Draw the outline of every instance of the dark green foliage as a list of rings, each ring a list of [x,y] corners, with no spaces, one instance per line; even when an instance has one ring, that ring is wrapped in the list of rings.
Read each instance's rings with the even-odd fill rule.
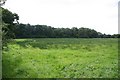
[[[4,22],[5,23],[9,24],[13,24],[14,19],[14,15],[12,14],[13,13],[8,10],[3,8],[2,7],[2,12],[3,16],[2,14],[2,19]]]
[[[111,35],[107,34],[109,35],[103,34],[101,33],[96,31],[93,29],[86,28],[82,27],[80,28],[74,27],[70,29],[71,28],[55,28],[50,26],[44,25],[36,25],[24,24],[20,24],[16,26],[15,30],[14,34],[15,33],[16,38],[116,38],[120,37],[120,35],[118,34]]]
[[[15,38],[14,32],[15,26],[15,25],[14,21],[17,20],[15,21],[19,20],[19,16],[15,13],[13,13],[10,11],[1,7],[2,11],[2,42],[3,46],[7,44],[7,43],[10,39]]]

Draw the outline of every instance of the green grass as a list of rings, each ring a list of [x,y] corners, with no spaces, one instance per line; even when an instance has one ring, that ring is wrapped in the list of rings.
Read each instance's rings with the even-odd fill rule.
[[[91,39],[86,39],[64,38],[43,38],[39,39],[17,39],[12,42],[8,44],[8,49],[6,48],[3,52],[3,56],[2,54],[3,60],[3,77],[6,78],[53,78],[117,78],[118,76],[118,40],[116,39],[101,39],[97,38]]]

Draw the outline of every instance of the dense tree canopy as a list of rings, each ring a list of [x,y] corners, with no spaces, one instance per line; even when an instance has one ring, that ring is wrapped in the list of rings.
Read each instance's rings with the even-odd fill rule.
[[[15,23],[13,22],[19,20],[19,16],[15,13],[13,13],[7,9],[5,9],[1,7],[2,11],[2,39],[3,45],[7,42],[5,41],[9,41],[7,40],[15,37],[14,31],[15,29]]]
[[[120,37],[120,35],[116,34],[112,35],[101,34],[103,33],[98,32],[93,29],[86,28],[82,27],[80,28],[74,27],[70,29],[71,28],[55,28],[50,26],[44,25],[38,25],[22,24],[18,24],[20,25],[16,26],[15,30],[15,34],[16,38],[115,38]]]

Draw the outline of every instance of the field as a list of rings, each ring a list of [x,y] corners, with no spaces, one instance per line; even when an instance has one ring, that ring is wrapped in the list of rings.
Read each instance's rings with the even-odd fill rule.
[[[8,44],[8,48],[5,48],[2,55],[3,59],[3,77],[6,78],[117,78],[118,76],[118,40],[116,39],[108,38],[110,39],[104,38],[103,39],[97,38],[90,39],[80,38],[42,38],[40,39],[16,39],[10,43]]]

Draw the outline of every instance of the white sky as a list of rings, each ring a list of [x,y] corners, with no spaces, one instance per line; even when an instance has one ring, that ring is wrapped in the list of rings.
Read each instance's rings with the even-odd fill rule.
[[[19,23],[25,23],[25,24],[29,23],[33,25],[39,24],[42,25],[46,25],[54,27],[67,27],[71,28],[72,27],[76,27],[80,28],[81,27],[85,27],[93,29],[97,30],[96,31],[108,34],[117,34],[118,32],[118,1],[120,1],[120,0],[7,0],[6,4],[3,6],[13,12],[17,13],[20,17]]]

